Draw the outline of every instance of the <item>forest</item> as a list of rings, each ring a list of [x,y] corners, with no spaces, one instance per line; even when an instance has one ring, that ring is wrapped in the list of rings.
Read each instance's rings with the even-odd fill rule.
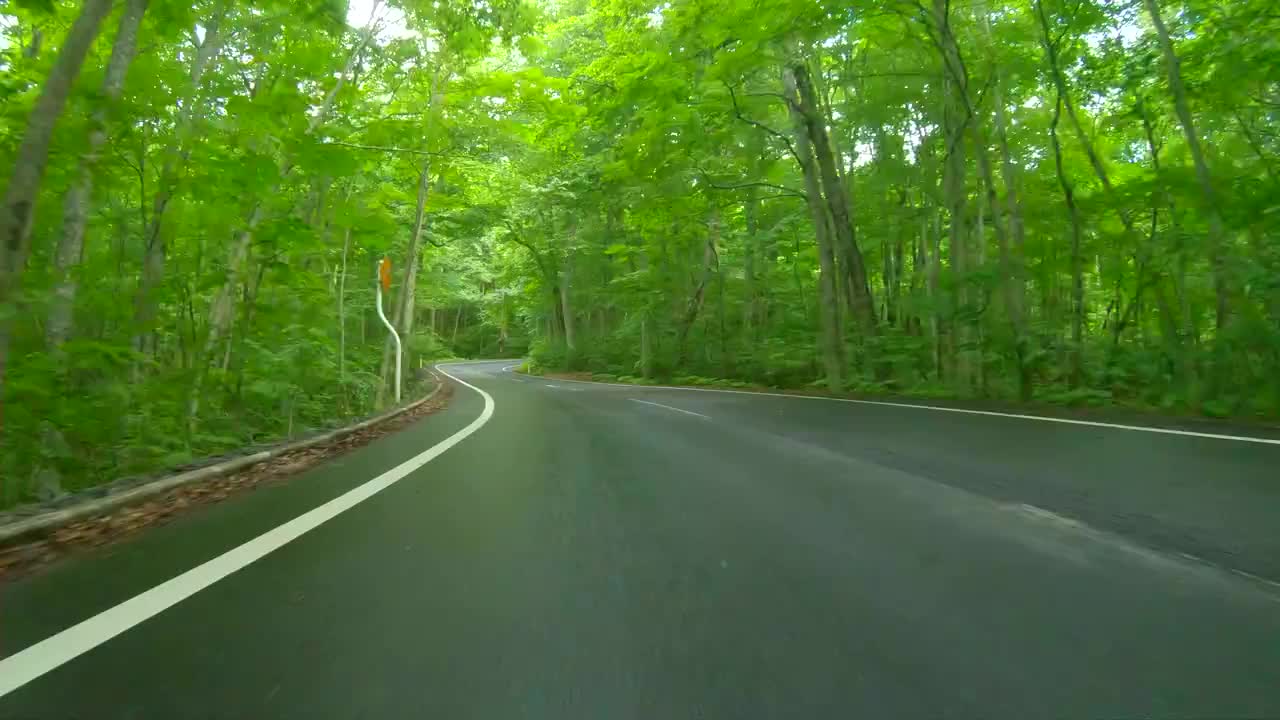
[[[386,256],[394,269],[387,314],[401,334],[409,394],[440,358],[526,356],[531,371],[590,373],[598,378],[1074,405],[1114,405],[1175,414],[1275,420],[1280,404],[1280,10],[1265,0],[860,0],[431,0],[11,0],[0,15],[0,509],[348,422],[392,405],[393,348],[374,308],[376,264]]]

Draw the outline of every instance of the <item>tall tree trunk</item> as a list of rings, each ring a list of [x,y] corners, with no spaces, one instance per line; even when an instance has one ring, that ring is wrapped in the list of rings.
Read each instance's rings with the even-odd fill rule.
[[[398,294],[391,321],[401,335],[402,342],[407,343],[412,332],[416,291],[416,280],[425,221],[425,211],[429,194],[430,172],[430,158],[421,167],[418,179],[415,218],[409,246],[406,252],[404,276]],[[395,348],[393,340],[388,336],[385,341],[380,371],[381,381],[376,402],[381,407],[385,400],[387,387],[393,367]],[[409,364],[406,356],[401,362]]]
[[[149,0],[128,0],[121,16],[101,88],[101,97],[90,117],[86,151],[81,156],[76,177],[64,200],[64,219],[55,257],[55,286],[48,310],[46,325],[46,346],[52,352],[58,352],[70,335],[75,299],[78,287],[77,269],[81,261],[97,163],[108,135],[107,121],[108,109],[118,101],[128,69],[136,51],[138,32]]]
[[[229,330],[234,316],[235,292],[241,281],[252,240],[258,226],[265,217],[264,198],[276,194],[274,188],[271,193],[256,198],[242,228],[236,233],[229,249],[225,281],[210,306],[208,327],[199,368],[195,376],[188,404],[188,429],[193,432],[198,415],[205,371],[204,364]],[[373,16],[380,4],[380,0],[375,0],[371,10],[370,21],[351,51],[342,70],[321,105],[308,121],[306,135],[311,135],[326,119],[339,92],[352,72],[357,59],[371,38]],[[285,161],[280,170],[280,182],[287,178],[296,166],[292,159]]]
[[[572,253],[566,255],[560,267],[560,292],[561,310],[563,318],[565,334],[565,346],[571,357],[577,351],[576,338],[575,319],[571,298],[572,270]]]
[[[843,390],[843,341],[836,283],[836,267],[828,205],[823,199],[806,118],[800,108],[800,102],[797,92],[797,83],[791,65],[783,69],[783,84],[786,91],[795,140],[795,147],[805,184],[807,203],[814,226],[818,248],[819,264],[819,313],[821,320],[820,344],[827,385],[834,393]]]
[[[944,133],[948,138],[948,147],[943,170],[943,188],[949,220],[948,235],[955,288],[955,340],[958,346],[955,358],[956,374],[954,379],[963,391],[969,391],[972,380],[970,362],[972,327],[969,317],[967,230],[967,198],[964,184],[965,164],[962,120],[956,118],[954,100],[948,96],[944,110]],[[943,85],[950,85],[953,80],[946,78]],[[949,96],[956,91],[950,90],[945,94]]]
[[[930,333],[932,344],[935,380],[942,381],[946,374],[946,367],[944,359],[942,329],[938,307],[939,287],[942,252],[941,247],[941,208],[935,205],[931,214],[932,223],[924,240],[927,269],[926,274],[926,295],[929,299],[930,313]]]
[[[758,201],[756,187],[747,188],[746,198],[743,203],[743,210],[746,227],[746,236],[744,240],[744,289],[743,326],[744,334],[749,342],[754,341],[759,321],[759,312],[757,296],[756,262],[757,246],[757,223]]]
[[[1174,384],[1183,389],[1190,387],[1192,379],[1191,375],[1193,367],[1187,341],[1193,332],[1189,305],[1185,303],[1185,252],[1177,219],[1177,209],[1174,197],[1163,182],[1158,182],[1160,199],[1167,208],[1174,239],[1174,270],[1169,275],[1173,283],[1181,312],[1174,312],[1158,276],[1154,281],[1157,291],[1156,298],[1160,313],[1162,339],[1173,363]],[[1137,109],[1141,117],[1151,159],[1153,173],[1158,181],[1163,177],[1160,155],[1161,145],[1156,142],[1156,133],[1144,102],[1139,101]],[[1153,206],[1151,238],[1149,246],[1154,253],[1158,206]],[[1199,339],[1192,337],[1193,342]]]
[[[152,206],[152,212],[144,233],[144,253],[141,278],[135,299],[133,348],[139,353],[143,351],[156,314],[155,291],[163,277],[166,247],[162,234],[163,221],[178,180],[180,165],[186,162],[191,152],[193,123],[199,116],[198,108],[203,108],[199,95],[204,74],[220,50],[224,36],[220,31],[222,17],[220,11],[206,23],[203,42],[197,42],[188,82],[188,94],[169,142],[162,154],[163,160]],[[135,365],[135,375],[141,367]]]
[[[567,239],[565,256],[560,264],[559,274],[560,284],[560,302],[566,349],[571,360],[577,349],[577,324],[572,302],[573,261],[576,253],[577,219],[570,219],[567,231]]]
[[[1074,197],[1074,189],[1064,170],[1061,146],[1057,130],[1062,115],[1063,99],[1060,93],[1056,99],[1054,112],[1050,128],[1050,133],[1055,162],[1056,175],[1064,196],[1071,224],[1071,242],[1070,246],[1072,283],[1071,308],[1071,347],[1068,354],[1069,362],[1069,382],[1071,387],[1076,387],[1080,384],[1082,373],[1081,361],[1083,314],[1083,288],[1081,244],[1081,226],[1078,212]]]
[[[1009,233],[997,236],[1006,309],[1014,334],[1016,358],[1019,370],[1019,395],[1024,402],[1032,399],[1033,389],[1030,362],[1030,338],[1027,331],[1025,304],[1026,286],[1024,252],[1025,244],[1025,229],[1017,169],[1009,147],[1002,75],[997,65],[994,70],[996,74],[993,86],[993,102],[996,139],[1001,158],[1001,173],[1005,188],[1005,205],[1008,215]],[[991,35],[989,17],[984,11],[984,25],[989,40]]]
[[[112,0],[83,0],[81,10],[67,34],[27,121],[0,211],[0,428],[3,427],[3,401],[14,300],[29,252],[36,205],[47,163],[53,132],[61,116],[74,82],[112,4]]]
[[[1230,312],[1229,295],[1230,287],[1226,263],[1224,230],[1214,184],[1187,100],[1185,87],[1181,76],[1180,61],[1163,20],[1156,0],[1143,0],[1156,30],[1164,58],[1171,92],[1173,96],[1175,110],[1185,136],[1195,169],[1197,181],[1200,187],[1209,226],[1209,248],[1210,260],[1213,271],[1216,300],[1216,326],[1220,333],[1226,326]]]
[[[826,200],[831,216],[837,252],[849,293],[850,309],[865,334],[875,335],[877,328],[874,300],[869,286],[865,262],[857,243],[849,192],[837,169],[834,152],[826,130],[827,120],[822,114],[808,69],[803,61],[797,60],[790,65],[789,73],[795,89],[796,107],[803,121],[805,130],[810,140]]]
[[[416,295],[416,282],[424,230],[426,205],[429,198],[431,158],[428,154],[419,171],[413,229],[406,255],[404,277],[393,313],[392,324],[398,328],[403,342],[407,342],[412,333]],[[376,402],[382,407],[394,357],[395,348],[392,340],[389,336],[385,341],[380,372],[381,381]],[[433,77],[429,91],[428,112],[424,135],[429,143],[432,130],[437,100],[437,86],[443,69],[440,65]],[[403,357],[402,362],[407,365],[411,364],[408,357]]]
[[[228,275],[218,300],[214,302],[210,315],[210,338],[207,345],[215,344],[229,318],[231,304],[224,300],[234,293],[243,260],[246,256],[255,231],[265,216],[263,198],[257,198],[254,203],[241,230],[237,233],[229,252]],[[338,75],[336,81],[317,110],[309,119],[305,135],[312,135],[326,119],[338,94],[351,74],[356,61],[371,37],[372,29],[367,27],[361,34],[361,38],[353,47],[342,70]],[[284,162],[280,169],[281,182],[288,177],[296,166],[293,159]],[[380,3],[375,0],[371,13],[370,23]]]
[[[640,367],[641,377],[648,379],[653,377],[653,348],[651,310],[651,302],[647,293],[642,296],[642,304],[640,308]],[[645,245],[645,241],[641,237],[640,250],[637,254],[639,261],[639,268],[646,282],[649,281],[648,272],[650,264],[649,253]]]
[[[347,275],[347,263],[351,241],[351,228],[347,227],[344,231],[344,238],[342,258],[338,286],[338,299],[339,347],[338,367],[339,383],[342,390],[345,405],[346,399],[345,364],[346,334],[345,305],[345,287]]]
[[[717,247],[720,234],[720,218],[719,209],[713,205],[708,218],[706,239],[704,245],[699,278],[690,295],[680,327],[678,343],[677,365],[682,366],[686,360],[687,338],[705,303],[705,292],[714,268],[718,268],[719,263]]]
[[[985,191],[985,206],[991,210],[991,224],[997,243],[1003,300],[1015,341],[1015,360],[1018,366],[1020,398],[1025,401],[1030,399],[1032,394],[1031,375],[1028,363],[1027,333],[1023,313],[1023,287],[1020,269],[1016,267],[1008,235],[1004,224],[996,191],[993,169],[989,158],[986,135],[974,123],[975,152]],[[1010,223],[1021,227],[1021,217],[1014,220],[1011,212]],[[986,246],[980,230],[979,237],[980,249]],[[979,213],[980,229],[985,212],[981,209]],[[1018,255],[1022,252],[1019,246]]]
[[[954,355],[955,369],[954,379],[962,391],[968,392],[972,387],[971,357],[974,343],[969,286],[968,221],[967,196],[965,185],[965,132],[974,115],[968,94],[968,76],[950,22],[950,0],[934,0],[927,21],[935,35],[934,40],[942,65],[942,96],[943,136],[946,142],[942,173],[943,194],[949,217],[949,241],[955,286],[954,337],[956,348]]]

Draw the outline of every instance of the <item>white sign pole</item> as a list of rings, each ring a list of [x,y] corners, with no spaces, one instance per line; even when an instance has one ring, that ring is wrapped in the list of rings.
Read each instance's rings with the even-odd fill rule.
[[[396,345],[395,374],[395,397],[397,406],[401,400],[402,356],[401,339],[392,324],[387,318],[383,310],[382,295],[384,277],[389,277],[389,268],[384,270],[380,263],[376,285],[377,291],[377,311],[380,318],[386,326],[394,340]],[[390,264],[384,258],[381,262]]]

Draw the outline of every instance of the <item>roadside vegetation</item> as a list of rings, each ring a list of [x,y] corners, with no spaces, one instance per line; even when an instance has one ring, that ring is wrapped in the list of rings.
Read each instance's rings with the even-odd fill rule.
[[[1086,0],[797,2],[793,0],[302,1],[20,0],[0,9],[0,412],[0,507],[363,416],[389,404],[392,350],[374,308],[375,262],[386,255],[394,264],[386,312],[404,335],[407,376],[441,356],[529,356],[535,370],[585,372],[618,379],[1143,407],[1216,416],[1277,417],[1280,404],[1280,18],[1263,0]]]
[[[493,352],[500,342],[472,299],[484,291],[488,271],[472,241],[489,225],[465,197],[472,165],[486,163],[492,139],[507,134],[476,91],[490,52],[505,53],[519,28],[529,27],[533,10],[505,1],[478,7],[415,3],[302,1],[24,0],[0,8],[0,188],[5,194],[0,225],[0,507],[63,493],[349,422],[392,404],[393,353],[375,309],[375,263],[385,255],[393,261],[393,285],[383,304],[405,339],[405,384],[411,400],[433,359]]]
[[[557,151],[512,229],[512,241],[526,248],[524,300],[535,336],[534,367],[673,381],[690,376],[776,387],[1095,405],[1120,404],[1170,412],[1274,418],[1280,410],[1280,153],[1277,18],[1257,3],[1174,2],[873,2],[850,5],[697,1],[650,6],[596,2],[550,28],[544,64],[570,76],[578,119],[572,155]]]

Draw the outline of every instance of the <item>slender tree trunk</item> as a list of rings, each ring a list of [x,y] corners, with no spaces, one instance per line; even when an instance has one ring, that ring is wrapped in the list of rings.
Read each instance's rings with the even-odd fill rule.
[[[567,254],[560,266],[560,297],[565,333],[565,342],[566,348],[571,356],[576,352],[576,332],[573,308],[571,302],[572,264],[572,254]]]
[[[576,219],[571,219],[567,229],[566,251],[559,268],[560,292],[560,304],[565,337],[565,344],[571,361],[577,349],[577,324],[572,302],[572,289],[574,256],[578,249],[576,245],[577,225]]]
[[[226,332],[233,313],[235,288],[239,285],[244,269],[243,265],[256,229],[265,217],[265,197],[275,195],[274,191],[255,200],[242,228],[237,232],[228,253],[227,273],[226,280],[211,306],[208,333],[205,345],[207,354],[220,340]],[[350,52],[345,63],[334,84],[315,113],[309,118],[306,135],[312,135],[326,119],[338,94],[351,74],[356,61],[368,43],[372,33],[371,28],[365,28]],[[296,166],[293,160],[286,160],[280,169],[281,181],[288,177]],[[199,385],[197,381],[189,414],[193,419],[198,409]],[[371,10],[370,25],[380,3],[375,0]]]
[[[641,376],[646,379],[653,378],[653,354],[651,332],[651,323],[649,310],[646,308],[641,310],[640,331],[640,362]]]
[[[1216,326],[1220,333],[1226,326],[1230,312],[1229,296],[1230,288],[1226,263],[1224,230],[1215,187],[1187,99],[1180,67],[1180,61],[1169,35],[1158,6],[1156,0],[1143,0],[1155,28],[1164,57],[1175,110],[1183,131],[1194,164],[1197,181],[1200,187],[1209,226],[1209,254],[1213,272],[1216,301]]]
[[[391,321],[400,334],[403,343],[407,343],[412,332],[416,291],[416,283],[425,219],[425,210],[429,195],[429,185],[430,163],[429,159],[421,166],[417,186],[417,199],[413,229],[405,259],[405,269],[402,282],[398,292]],[[385,339],[380,371],[380,382],[377,403],[381,407],[385,400],[387,387],[393,367],[395,348],[393,340],[389,336]],[[401,362],[409,364],[406,356]]]
[[[700,314],[705,302],[705,292],[713,271],[719,265],[717,248],[720,232],[720,220],[719,209],[713,205],[708,216],[706,240],[703,247],[700,276],[691,293],[680,327],[678,346],[677,364],[682,366],[686,359],[686,344],[689,332]]]
[[[744,289],[743,328],[745,337],[750,341],[755,340],[759,319],[759,314],[756,284],[757,223],[758,201],[755,186],[748,188],[743,210],[746,227],[746,236],[744,240]]]
[[[232,353],[243,347],[244,340],[251,336],[252,324],[256,314],[261,287],[267,267],[267,263],[260,260],[250,264],[255,266],[252,279],[245,283],[243,294],[244,305],[243,318],[239,331],[235,333],[235,325],[233,320],[232,331],[228,335],[226,357],[223,362],[222,368],[224,372],[228,370]],[[237,370],[236,387],[236,394],[238,398],[243,368],[243,353],[237,352],[236,359]]]
[[[967,198],[964,184],[965,164],[962,120],[956,117],[956,105],[952,96],[957,91],[950,89],[945,93],[944,134],[948,139],[948,147],[943,169],[943,189],[949,218],[948,229],[950,251],[955,287],[955,339],[958,346],[955,358],[955,381],[963,391],[969,391],[972,380],[970,361],[972,326],[969,317],[967,230]],[[950,86],[953,81],[944,77],[944,86]]]
[[[807,66],[798,60],[789,67],[789,75],[795,90],[795,104],[810,140],[825,198],[830,210],[836,248],[849,294],[850,309],[865,334],[875,335],[877,328],[874,299],[869,286],[865,262],[858,248],[849,192],[837,169],[834,154],[826,128],[827,120],[822,115]]]
[[[980,170],[985,166],[986,174],[979,177],[979,187],[976,193],[975,230],[976,260],[976,268],[980,273],[986,264],[985,217],[989,199],[987,193],[994,193],[991,187],[984,179],[990,179],[989,165],[986,155],[985,136],[975,129],[974,134],[974,152],[979,162]],[[987,392],[987,376],[986,378],[984,316],[974,317],[975,348],[974,353],[979,394],[985,396]],[[976,127],[977,118],[973,118],[972,126]],[[977,289],[977,294],[982,294],[981,289]],[[993,224],[998,224],[998,218]]]
[[[1183,390],[1191,385],[1192,364],[1187,339],[1197,342],[1189,306],[1185,293],[1185,253],[1177,220],[1177,210],[1174,197],[1161,181],[1160,197],[1168,210],[1169,221],[1172,225],[1171,235],[1175,238],[1173,270],[1170,274],[1180,312],[1175,312],[1159,279],[1155,281],[1157,288],[1156,298],[1161,315],[1161,326],[1162,338],[1173,362],[1174,384]],[[1153,172],[1158,181],[1163,175],[1160,156],[1161,145],[1156,143],[1156,134],[1144,102],[1139,102],[1137,109],[1141,117],[1151,159]],[[1156,208],[1153,207],[1152,231],[1149,246],[1154,252],[1156,227]]]
[[[430,186],[431,156],[427,156],[419,171],[413,230],[404,265],[405,273],[393,313],[392,324],[398,328],[403,342],[407,343],[412,334],[416,296],[416,283],[420,258]],[[393,365],[395,348],[392,340],[389,336],[385,341],[380,372],[381,381],[377,398],[378,406],[382,406]],[[438,67],[431,84],[429,92],[428,114],[424,135],[429,140],[432,131],[439,79],[443,69]],[[405,365],[411,365],[406,351],[402,361]]]
[[[651,303],[647,293],[642,296],[642,303],[639,309],[640,317],[640,370],[642,378],[649,379],[653,377],[653,349],[651,311]],[[640,248],[637,254],[640,271],[645,282],[649,282],[649,252],[642,237],[640,241]]]
[[[1005,187],[1005,205],[1008,215],[1009,233],[997,235],[1002,272],[1006,310],[1014,332],[1015,351],[1019,372],[1019,395],[1024,402],[1031,400],[1033,393],[1032,374],[1030,366],[1030,338],[1027,331],[1025,304],[1026,287],[1024,253],[1025,241],[1025,229],[1017,169],[1013,161],[1008,142],[1006,114],[1004,104],[1002,75],[996,66],[993,101],[996,138],[1001,157],[1001,172]],[[989,16],[984,12],[984,22],[987,34],[990,40]]]
[[[1263,167],[1274,186],[1280,186],[1280,178],[1277,174],[1272,158],[1268,157],[1260,140],[1237,108],[1233,113],[1237,126],[1248,143],[1256,158]]]
[[[1085,153],[1108,198],[1111,202],[1129,235],[1133,238],[1139,237],[1132,216],[1123,204],[1114,197],[1114,189],[1105,166],[1094,145],[1080,122],[1059,61],[1057,44],[1052,38],[1052,33],[1041,0],[1035,0],[1034,7],[1040,22],[1042,44],[1049,67],[1051,77],[1068,120],[1078,141]]]
[[[828,205],[823,200],[806,118],[800,109],[796,80],[792,69],[789,65],[783,71],[783,82],[788,98],[797,154],[805,184],[807,203],[814,226],[817,241],[819,261],[819,313],[821,320],[820,344],[827,385],[834,392],[843,391],[843,341],[836,281],[836,267]]]
[[[1011,239],[1012,247],[1007,246],[1001,251],[1008,254],[1007,267],[1009,282],[1013,289],[1011,306],[1018,316],[1018,322],[1022,322],[1025,311],[1025,272],[1023,266],[1023,256],[1025,244],[1025,225],[1019,187],[1020,182],[1008,143],[1002,84],[997,79],[994,100],[997,141],[1001,156],[1001,172],[1006,194],[1005,203],[1009,220],[1009,231],[1007,240]]]
[[[351,228],[347,227],[344,232],[344,240],[340,274],[339,273],[338,292],[339,350],[338,365],[339,384],[342,389],[345,405],[346,393],[345,366],[346,332],[345,309],[345,286],[347,274],[347,263],[351,241]]]
[[[1023,287],[1020,270],[1015,265],[1008,235],[1002,218],[985,134],[974,125],[975,152],[985,191],[985,207],[990,209],[992,217],[991,225],[997,242],[1003,300],[1015,341],[1015,359],[1018,367],[1019,381],[1019,397],[1025,401],[1030,400],[1032,394],[1031,375],[1028,363],[1027,333],[1023,313]],[[980,208],[979,215],[979,248],[985,248],[982,219],[986,211]],[[1021,233],[1021,218],[1014,219],[1011,211],[1010,223],[1018,226]],[[1008,184],[1011,171],[1006,171],[1006,180]],[[1017,197],[1011,189],[1010,196]],[[1022,252],[1019,246],[1018,255]]]
[[[941,208],[936,206],[932,208],[932,225],[925,240],[925,247],[927,267],[926,278],[926,294],[930,301],[930,332],[932,343],[935,377],[936,381],[942,381],[946,374],[946,364],[944,360],[942,329],[938,307],[940,273],[942,256],[941,243],[942,234],[941,227]]]
[[[721,377],[728,377],[732,376],[727,341],[727,330],[725,282],[723,269],[718,254],[715,268],[718,290],[718,311]]]
[[[1062,157],[1062,151],[1057,129],[1062,115],[1063,99],[1060,93],[1056,99],[1054,113],[1050,128],[1050,133],[1055,162],[1056,175],[1064,196],[1071,224],[1071,242],[1070,246],[1072,283],[1071,310],[1071,346],[1069,354],[1069,382],[1071,387],[1077,387],[1080,383],[1082,374],[1081,359],[1083,314],[1083,288],[1081,242],[1081,227],[1072,184],[1065,174]]]
[[[274,188],[270,194],[256,198],[242,228],[237,232],[228,252],[226,278],[210,307],[209,320],[200,369],[196,373],[188,405],[188,427],[193,433],[198,415],[205,373],[203,365],[229,330],[234,315],[235,291],[241,281],[253,236],[258,226],[265,217],[264,197],[276,195]],[[326,119],[338,94],[351,74],[357,59],[372,35],[371,27],[367,27],[351,51],[336,81],[317,110],[309,119],[306,134],[311,136]],[[280,169],[281,182],[290,175],[296,164],[291,160],[286,160]],[[370,24],[380,4],[380,0],[375,0],[371,9]]]
[[[108,108],[118,102],[128,69],[136,51],[138,32],[149,0],[128,0],[122,13],[101,88],[101,98],[91,114],[86,150],[81,156],[76,177],[65,198],[63,226],[55,257],[56,280],[45,327],[47,348],[52,352],[59,351],[70,335],[76,294],[78,287],[77,269],[81,262],[97,163],[108,135],[107,120]]]
[[[0,211],[0,428],[3,427],[3,401],[14,300],[30,249],[36,204],[46,168],[51,140],[75,80],[112,4],[111,0],[83,0],[80,11],[67,34],[27,121]]]
[[[143,351],[156,314],[155,291],[163,277],[166,254],[166,245],[162,235],[163,220],[177,183],[180,166],[190,157],[193,125],[198,115],[196,107],[203,107],[199,97],[202,80],[207,69],[220,50],[223,38],[220,29],[222,18],[220,14],[216,14],[206,23],[204,40],[197,45],[189,76],[189,90],[176,127],[165,150],[149,221],[145,225],[142,273],[136,296],[134,313],[135,327],[133,346],[138,353]],[[135,366],[136,377],[141,366]]]

